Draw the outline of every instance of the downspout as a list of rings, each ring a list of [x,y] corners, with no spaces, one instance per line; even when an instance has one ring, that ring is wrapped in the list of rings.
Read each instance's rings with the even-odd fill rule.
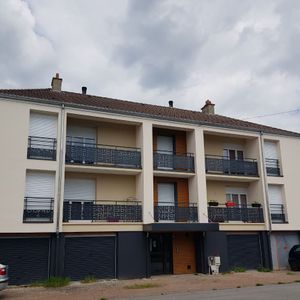
[[[62,276],[61,260],[63,259],[61,251],[60,251],[62,247],[61,248],[60,226],[60,222],[62,213],[61,212],[61,204],[63,200],[62,197],[62,183],[64,159],[64,155],[65,137],[64,132],[65,134],[65,108],[64,104],[61,104],[61,108],[60,129],[60,141],[59,146],[60,144],[59,154],[58,165],[59,163],[58,174],[58,179],[57,200],[57,204],[56,211],[57,209],[56,220],[56,226],[55,249],[55,266],[54,268],[55,272],[55,276]]]
[[[63,168],[64,160],[64,150],[65,140],[64,136],[65,118],[65,107],[63,103],[61,106],[60,134],[60,150],[58,164],[59,162],[58,181],[57,204],[57,211],[56,228],[56,232],[57,236],[59,234],[60,226],[61,209],[62,185]]]
[[[269,196],[268,191],[267,176],[265,162],[265,158],[263,146],[264,145],[263,136],[264,132],[260,131],[260,149],[262,161],[263,169],[263,184],[265,192],[266,203],[266,207],[268,219],[269,226],[268,227],[268,237],[269,241],[268,249],[271,266],[272,268],[273,263],[272,263],[271,242],[272,225],[272,221],[270,209]]]

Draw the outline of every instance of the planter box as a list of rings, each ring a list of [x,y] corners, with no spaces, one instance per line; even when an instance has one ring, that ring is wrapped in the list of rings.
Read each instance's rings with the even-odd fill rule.
[[[225,203],[226,207],[235,207],[236,205],[236,203],[234,202],[227,202]]]
[[[251,206],[254,207],[259,207],[257,208],[261,207],[261,204],[259,203],[252,203]]]
[[[212,206],[217,206],[220,204],[216,201],[211,201],[207,203],[209,204],[207,205]]]

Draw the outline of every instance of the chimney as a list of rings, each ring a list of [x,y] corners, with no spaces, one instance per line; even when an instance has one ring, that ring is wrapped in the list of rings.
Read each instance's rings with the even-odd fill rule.
[[[62,83],[62,78],[59,78],[59,73],[56,73],[55,77],[52,78],[51,86],[53,91],[61,92],[59,91],[61,91]]]
[[[201,108],[202,112],[203,113],[211,115],[215,114],[215,110],[214,108],[215,104],[213,104],[210,100],[206,100],[205,105]]]
[[[85,95],[86,95],[87,91],[87,87],[83,86],[82,87],[82,94]]]
[[[169,103],[169,107],[171,107],[172,109],[173,105],[173,101],[171,100],[167,103]]]

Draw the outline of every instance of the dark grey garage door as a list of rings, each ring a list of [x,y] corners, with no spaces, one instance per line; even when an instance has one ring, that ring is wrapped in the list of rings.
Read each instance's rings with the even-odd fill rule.
[[[259,239],[259,235],[251,235],[227,235],[228,241],[228,247],[229,267],[232,268],[236,266],[240,266],[249,269],[256,269],[262,265],[261,254],[261,249]]]
[[[48,278],[48,270],[49,248],[49,238],[19,238],[10,239],[6,238],[4,239],[0,238],[0,263],[9,265],[9,272],[10,284],[25,284],[46,279]]]
[[[67,237],[65,241],[65,262],[64,267],[65,276],[70,278],[73,280],[80,280],[87,276],[93,276],[96,278],[115,278],[115,268],[116,264],[115,253],[115,237],[109,237]]]

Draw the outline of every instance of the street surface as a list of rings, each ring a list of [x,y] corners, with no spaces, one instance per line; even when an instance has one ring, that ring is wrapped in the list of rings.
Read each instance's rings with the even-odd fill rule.
[[[147,297],[121,298],[124,300],[130,299],[133,300],[200,300],[265,300],[300,300],[300,283],[294,283],[292,284],[286,284],[272,285],[256,287],[252,287],[229,289],[221,290],[205,291],[182,294],[164,295],[159,296]]]

